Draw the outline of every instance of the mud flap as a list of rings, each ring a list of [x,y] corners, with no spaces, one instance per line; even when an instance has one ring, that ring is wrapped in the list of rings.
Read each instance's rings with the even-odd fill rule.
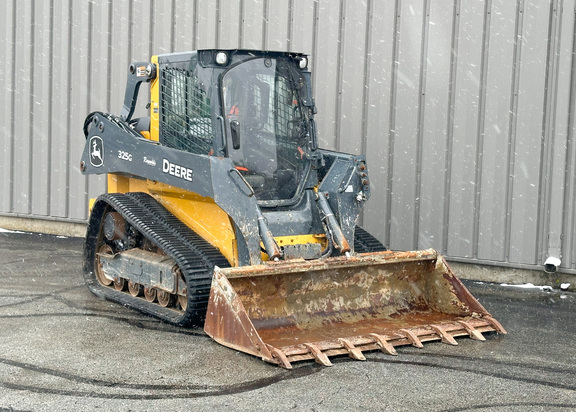
[[[264,360],[290,369],[293,361],[312,360],[326,366],[332,365],[328,357],[346,354],[355,360],[365,360],[363,352],[377,349],[392,355],[396,354],[395,346],[406,345],[422,347],[423,342],[438,340],[456,346],[455,337],[468,336],[477,340],[484,340],[482,333],[493,332],[506,333],[502,327],[470,293],[450,269],[443,258],[432,249],[409,252],[381,252],[311,261],[297,260],[267,263],[263,265],[221,269],[215,268],[205,325],[206,333],[223,345],[260,357]]]

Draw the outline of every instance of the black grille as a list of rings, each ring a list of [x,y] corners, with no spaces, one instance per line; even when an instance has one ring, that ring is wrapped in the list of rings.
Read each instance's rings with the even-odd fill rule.
[[[198,79],[188,70],[170,67],[161,70],[161,105],[160,136],[162,145],[199,154],[209,154],[213,139],[211,118],[210,101],[205,92],[200,86]]]

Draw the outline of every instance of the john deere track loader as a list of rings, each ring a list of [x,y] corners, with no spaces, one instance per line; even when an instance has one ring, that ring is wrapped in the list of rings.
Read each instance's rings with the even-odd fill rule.
[[[364,359],[363,351],[378,349],[396,355],[395,346],[439,340],[456,345],[454,337],[465,336],[484,341],[483,332],[505,331],[466,289],[435,251],[391,252],[355,222],[371,192],[365,157],[319,149],[316,134],[315,109],[307,56],[295,53],[234,50],[204,50],[154,56],[150,61],[130,65],[123,109],[119,116],[100,112],[88,114],[84,127],[86,142],[80,166],[84,174],[108,174],[108,192],[93,200],[85,242],[84,276],[93,293],[180,326],[204,325],[205,332],[221,343],[289,369],[294,361],[311,359],[330,366],[329,356],[346,354],[355,359]],[[139,88],[144,83],[149,84],[148,116],[133,119]]]

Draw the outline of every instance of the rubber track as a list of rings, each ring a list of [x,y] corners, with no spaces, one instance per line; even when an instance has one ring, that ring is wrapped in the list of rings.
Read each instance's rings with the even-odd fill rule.
[[[215,265],[222,267],[230,267],[229,263],[219,251],[190,229],[148,194],[142,193],[115,194],[104,194],[97,199],[105,202],[119,213],[137,230],[174,260],[184,275],[188,291],[188,304],[185,312],[163,307],[155,303],[151,303],[142,298],[134,297],[127,293],[117,291],[112,288],[101,285],[97,282],[90,282],[89,287],[96,294],[125,305],[136,309],[170,323],[180,326],[201,326],[204,321],[211,285],[213,269]],[[93,280],[95,275],[91,274]]]
[[[354,236],[354,251],[357,253],[366,253],[384,251],[388,250],[380,241],[360,226],[356,226]]]

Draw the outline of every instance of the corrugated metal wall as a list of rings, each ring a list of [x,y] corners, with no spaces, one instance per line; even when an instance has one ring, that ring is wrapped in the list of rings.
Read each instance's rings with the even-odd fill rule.
[[[153,54],[202,48],[248,48],[302,51],[312,55],[320,138],[323,146],[355,153],[367,153],[374,195],[364,215],[364,225],[393,249],[434,247],[454,259],[524,267],[540,265],[549,253],[561,253],[565,270],[576,271],[576,147],[574,140],[576,109],[575,0],[530,1],[526,0],[398,0],[394,1],[312,0],[5,0],[0,53],[6,62],[0,66],[0,82],[5,85],[1,101],[0,214],[81,222],[86,219],[88,198],[104,191],[104,179],[82,177],[78,165],[83,144],[82,125],[85,115],[92,110],[120,111],[129,61],[147,59]]]

